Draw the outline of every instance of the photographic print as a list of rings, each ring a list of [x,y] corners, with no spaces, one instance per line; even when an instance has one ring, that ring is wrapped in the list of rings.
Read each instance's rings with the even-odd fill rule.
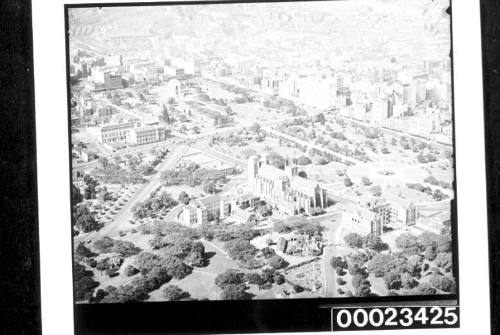
[[[417,1],[381,0],[235,3],[178,3],[110,5],[72,5],[67,8],[67,65],[71,176],[74,301],[79,304],[224,300],[346,299],[387,297],[457,298],[457,249],[451,27],[448,1]]]

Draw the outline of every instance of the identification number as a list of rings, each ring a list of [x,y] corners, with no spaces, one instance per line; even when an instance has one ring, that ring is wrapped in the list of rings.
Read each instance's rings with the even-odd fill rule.
[[[338,309],[333,311],[334,320],[332,320],[336,326],[342,329],[371,328],[395,328],[418,327],[449,327],[458,326],[459,317],[458,316],[458,307],[400,307],[348,308]]]

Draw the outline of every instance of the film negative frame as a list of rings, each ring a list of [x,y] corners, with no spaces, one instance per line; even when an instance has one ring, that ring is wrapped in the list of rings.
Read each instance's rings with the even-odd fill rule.
[[[428,307],[438,306],[459,308],[459,256],[457,220],[456,159],[453,154],[453,187],[455,196],[451,203],[451,230],[452,236],[453,272],[457,289],[455,294],[421,296],[364,297],[273,300],[149,302],[118,304],[74,304],[74,316],[75,334],[120,333],[162,333],[166,332],[181,333],[229,333],[313,331],[343,330],[335,328],[332,320],[334,312],[338,310],[381,307],[381,308]],[[166,6],[241,3],[300,2],[295,0],[243,1],[232,2],[222,1],[197,1],[98,3],[68,4],[64,6],[66,38],[66,71],[68,84],[70,79],[69,31],[68,10],[72,8],[104,7]],[[454,122],[453,28],[451,2],[448,11],[450,18],[450,28],[452,95],[451,108]],[[71,87],[67,85],[68,114],[71,108]],[[429,325],[414,324],[412,328],[435,328]],[[71,144],[71,121],[68,117],[68,137]],[[455,153],[455,127],[453,127],[453,149]],[[70,162],[70,176],[72,176],[72,167]],[[383,326],[377,329],[392,329]],[[346,327],[346,330],[361,329]],[[399,325],[394,329],[405,329]],[[71,145],[68,152],[71,158]],[[459,327],[458,321],[453,327]]]

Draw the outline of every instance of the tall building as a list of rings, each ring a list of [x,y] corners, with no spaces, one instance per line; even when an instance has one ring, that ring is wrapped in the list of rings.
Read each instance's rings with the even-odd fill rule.
[[[268,70],[270,69],[265,69],[262,74],[261,85],[261,90],[263,94],[272,95],[278,95],[279,93],[279,89],[280,79],[281,79],[276,71]]]
[[[389,99],[391,98],[387,99],[387,118],[392,118],[394,114],[394,105],[391,99]]]
[[[420,103],[426,100],[426,96],[427,90],[426,85],[426,81],[422,79],[418,79],[416,82],[416,103]]]
[[[310,214],[314,213],[314,211],[326,208],[328,202],[326,190],[322,188],[319,184],[304,178],[298,176],[298,168],[294,162],[287,161],[284,170],[272,166],[261,160],[256,156],[250,156],[248,162],[248,169],[247,184],[249,191],[262,197],[269,203],[289,215],[292,215],[304,212]]]
[[[123,83],[121,75],[117,74],[111,74],[110,72],[106,72],[105,74],[104,72],[104,89],[108,90],[117,89],[122,89],[123,87]]]
[[[387,117],[388,119],[393,117],[394,115],[394,108],[396,104],[396,93],[394,92],[392,92],[389,96],[387,100]]]

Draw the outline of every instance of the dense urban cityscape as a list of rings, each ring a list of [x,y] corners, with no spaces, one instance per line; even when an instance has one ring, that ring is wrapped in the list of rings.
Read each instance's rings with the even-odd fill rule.
[[[70,104],[75,300],[80,303],[105,303],[149,301],[268,299],[453,294],[456,288],[452,263],[451,202],[455,197],[454,180],[452,89],[450,51],[450,23],[446,1],[359,1],[302,2],[83,8],[69,9]]]

